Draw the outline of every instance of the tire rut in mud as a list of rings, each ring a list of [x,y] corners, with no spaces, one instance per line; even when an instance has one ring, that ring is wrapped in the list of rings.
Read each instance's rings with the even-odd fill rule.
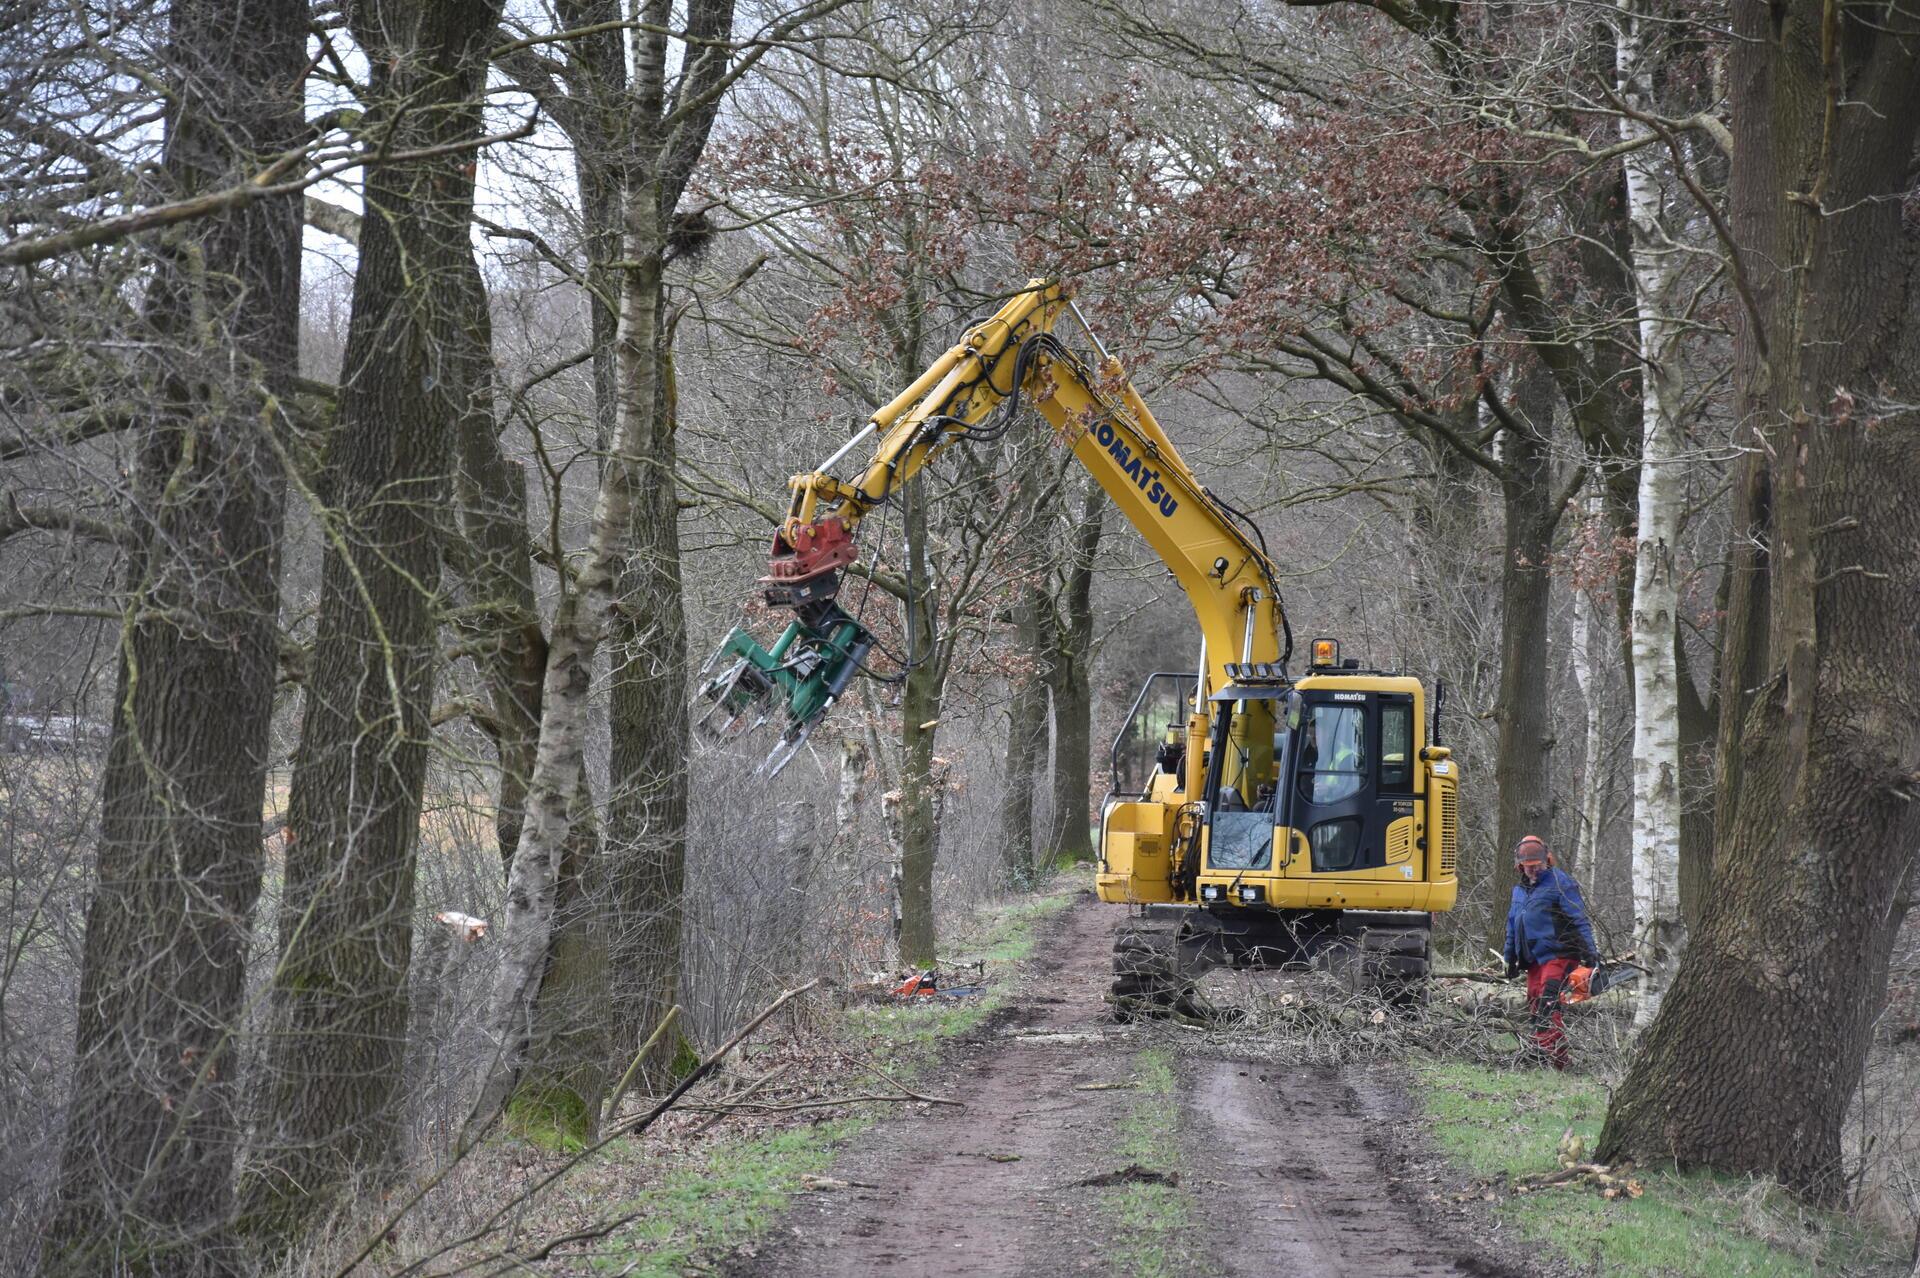
[[[1201,1215],[1215,1237],[1233,1241],[1218,1248],[1219,1274],[1248,1278],[1285,1274],[1332,1278],[1523,1278],[1527,1271],[1495,1258],[1423,1213],[1387,1166],[1405,1166],[1395,1127],[1407,1119],[1351,1084],[1351,1070],[1299,1069],[1221,1060],[1196,1060],[1183,1127]]]
[[[1073,1271],[1096,1249],[1098,1224],[1077,1181],[1110,1169],[1098,1158],[1128,1092],[1075,1092],[1080,1083],[1116,1080],[1129,1056],[1124,1046],[1103,1042],[1112,1029],[1103,997],[1114,914],[1089,901],[1074,906],[1042,948],[1037,990],[945,1049],[938,1079],[919,1084],[965,1102],[964,1110],[939,1109],[910,1118],[889,1118],[856,1139],[835,1165],[833,1175],[863,1188],[805,1195],[796,1201],[785,1223],[750,1256],[733,1257],[723,1271],[738,1278],[991,1276]]]
[[[1028,993],[944,1049],[937,1075],[920,1085],[964,1101],[965,1109],[888,1116],[845,1149],[830,1173],[849,1189],[801,1195],[774,1232],[721,1267],[732,1278],[911,1278],[1116,1274],[1114,1211],[1101,1181],[1178,1174],[1179,1191],[1193,1203],[1194,1226],[1166,1239],[1165,1270],[1169,1274],[1381,1278],[1524,1278],[1528,1270],[1491,1259],[1494,1250],[1474,1240],[1487,1231],[1468,1216],[1426,1210],[1382,1168],[1401,1166],[1404,1150],[1392,1132],[1412,1119],[1394,1109],[1397,1088],[1369,1082],[1363,1070],[1317,1071],[1232,1063],[1213,1054],[1221,1040],[1168,1024],[1116,1025],[1106,999],[1115,934],[1130,921],[1088,899],[1070,910],[1042,946]],[[1116,1154],[1121,1127],[1143,1094],[1130,1088],[1140,1050],[1158,1043],[1179,1056],[1181,1167],[1131,1168]]]

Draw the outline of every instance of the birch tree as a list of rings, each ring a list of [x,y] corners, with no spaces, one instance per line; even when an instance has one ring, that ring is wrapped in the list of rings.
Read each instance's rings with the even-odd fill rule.
[[[1604,712],[1601,677],[1596,665],[1593,641],[1596,619],[1592,595],[1593,583],[1574,581],[1569,662],[1582,699],[1584,724],[1584,773],[1582,778],[1580,811],[1574,845],[1565,868],[1578,877],[1585,874],[1590,881],[1595,869],[1606,791]],[[1588,498],[1585,528],[1591,530],[1600,517],[1597,498]]]
[[[1624,108],[1618,120],[1622,143],[1638,144],[1624,156],[1644,426],[1638,492],[1638,522],[1631,618],[1631,666],[1634,694],[1632,868],[1636,950],[1653,969],[1644,984],[1634,1020],[1642,1028],[1655,1016],[1685,935],[1679,889],[1680,789],[1679,707],[1675,650],[1678,603],[1675,557],[1685,483],[1679,417],[1683,388],[1680,340],[1685,328],[1676,312],[1682,252],[1669,228],[1665,155],[1644,119],[1655,109],[1647,0],[1625,0],[1615,17],[1616,88]]]
[[[677,490],[664,309],[669,243],[678,203],[707,142],[720,99],[771,50],[785,45],[845,0],[817,0],[777,14],[744,42],[733,42],[733,0],[695,0],[682,14],[664,0],[649,0],[629,34],[629,78],[617,100],[616,151],[622,158],[624,228],[617,339],[619,402],[610,449],[598,487],[586,545],[571,572],[564,571],[547,654],[540,728],[520,840],[510,867],[498,973],[484,1014],[489,1047],[476,1075],[477,1096],[465,1139],[476,1138],[504,1103],[526,1051],[549,948],[558,878],[582,771],[593,664],[616,607],[649,620],[648,682],[655,703],[676,708],[660,729],[654,776],[625,781],[646,786],[649,816],[628,829],[652,864],[626,868],[629,879],[678,887],[685,828],[661,828],[654,817],[685,813],[687,783],[686,644],[680,588]],[[678,975],[678,955],[662,955],[644,977],[648,996],[626,1014],[664,1013]],[[616,909],[632,905],[616,883]]]

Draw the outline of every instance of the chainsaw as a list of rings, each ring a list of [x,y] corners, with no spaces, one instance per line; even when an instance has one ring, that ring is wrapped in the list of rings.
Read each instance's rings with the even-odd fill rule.
[[[1594,998],[1610,989],[1624,985],[1641,977],[1643,969],[1634,964],[1624,961],[1600,962],[1594,966],[1578,966],[1569,973],[1564,984],[1563,1003],[1576,1004]]]

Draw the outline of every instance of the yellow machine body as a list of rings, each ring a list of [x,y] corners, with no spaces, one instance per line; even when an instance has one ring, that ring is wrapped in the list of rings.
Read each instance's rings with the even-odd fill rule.
[[[1285,824],[1276,812],[1270,853],[1264,865],[1214,864],[1214,827],[1209,821],[1184,834],[1199,841],[1199,873],[1192,893],[1176,891],[1173,865],[1182,838],[1181,813],[1189,801],[1182,779],[1164,771],[1155,773],[1144,797],[1110,799],[1103,809],[1097,889],[1099,899],[1113,903],[1165,904],[1198,899],[1231,907],[1254,903],[1274,909],[1347,909],[1436,912],[1452,909],[1457,899],[1459,764],[1445,747],[1428,747],[1421,731],[1427,721],[1425,688],[1413,678],[1329,671],[1306,676],[1291,685],[1301,693],[1404,698],[1414,730],[1395,753],[1360,762],[1376,774],[1368,779],[1375,819],[1362,821],[1363,836],[1377,846],[1358,846],[1349,866],[1317,865],[1311,826]],[[1282,781],[1271,753],[1266,777],[1224,778],[1223,786],[1237,783],[1244,801],[1261,786],[1278,786]],[[1405,782],[1383,794],[1376,778],[1382,770],[1404,768]],[[1296,775],[1291,781],[1296,795],[1309,794],[1312,788]]]

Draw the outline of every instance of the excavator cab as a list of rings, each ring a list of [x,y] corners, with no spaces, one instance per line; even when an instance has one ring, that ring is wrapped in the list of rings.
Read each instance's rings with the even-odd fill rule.
[[[1100,890],[1103,899],[1151,904],[1193,902],[1210,908],[1355,909],[1431,912],[1451,908],[1455,895],[1455,815],[1458,774],[1447,749],[1426,742],[1425,693],[1419,680],[1349,664],[1317,666],[1295,681],[1271,665],[1228,664],[1228,684],[1194,706],[1179,766],[1141,780],[1142,742],[1171,723],[1165,700],[1173,688],[1191,697],[1195,677],[1157,674],[1148,680],[1116,742],[1113,791],[1103,809]]]
[[[1359,668],[1316,641],[1316,663],[1298,680],[1267,663],[1226,663],[1224,686],[1191,706],[1182,779],[1161,772],[1147,789],[1119,793],[1122,768],[1104,811],[1097,890],[1101,899],[1144,907],[1116,939],[1114,999],[1125,1014],[1205,1015],[1193,983],[1198,973],[1215,966],[1323,968],[1359,991],[1395,1002],[1419,1001],[1429,961],[1432,912],[1450,909],[1456,900],[1457,766],[1424,720],[1426,696],[1418,679]],[[1157,675],[1148,683],[1120,735],[1115,754],[1160,726],[1152,711]]]

